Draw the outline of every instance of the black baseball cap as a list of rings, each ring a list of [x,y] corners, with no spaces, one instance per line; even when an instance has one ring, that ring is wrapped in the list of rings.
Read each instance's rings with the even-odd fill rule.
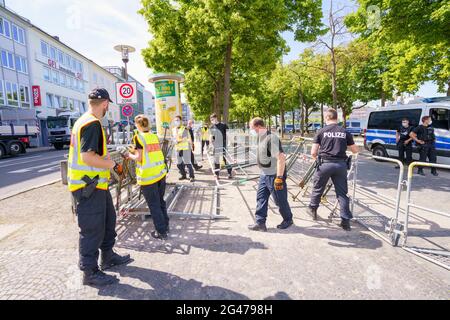
[[[89,94],[88,98],[92,100],[107,100],[112,103],[113,103],[107,90],[103,88],[95,88],[97,89],[93,89]]]

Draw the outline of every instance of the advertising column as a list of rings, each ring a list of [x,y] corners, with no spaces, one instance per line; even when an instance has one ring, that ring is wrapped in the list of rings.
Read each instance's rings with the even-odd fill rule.
[[[183,76],[176,74],[157,74],[151,76],[150,80],[155,86],[155,109],[157,133],[159,137],[164,137],[165,133],[170,135],[170,126],[175,116],[182,115],[180,92],[180,85],[184,80]],[[165,132],[167,128],[169,131]]]

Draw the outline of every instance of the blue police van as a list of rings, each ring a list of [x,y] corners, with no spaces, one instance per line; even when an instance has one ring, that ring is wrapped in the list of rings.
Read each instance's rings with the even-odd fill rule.
[[[434,98],[424,99],[419,103],[392,106],[375,110],[369,113],[367,126],[364,143],[366,149],[372,152],[373,155],[384,157],[398,157],[398,153],[396,143],[396,131],[401,126],[401,122],[403,118],[409,119],[411,125],[415,127],[421,124],[421,120],[423,116],[431,116],[433,122],[432,126],[435,130],[436,139],[437,163],[446,164],[450,164],[450,97],[444,97],[442,98]],[[413,160],[419,160],[419,154],[417,148],[414,142],[413,147]]]

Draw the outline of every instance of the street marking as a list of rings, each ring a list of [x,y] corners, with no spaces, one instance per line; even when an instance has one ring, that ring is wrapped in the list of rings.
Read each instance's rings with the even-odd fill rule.
[[[45,168],[49,166],[53,166],[54,167],[58,165],[59,165],[59,161],[54,161],[54,162],[43,164],[45,165],[41,165],[30,167],[23,169],[7,172],[11,174],[24,173],[33,171],[35,169]]]
[[[49,160],[55,158],[61,158],[62,161],[64,158],[63,156],[59,155],[60,156],[56,156],[45,158],[44,158],[37,160],[36,159],[34,160],[19,162],[6,165],[2,166],[0,166],[0,168],[3,168],[11,166],[17,166],[23,164],[39,161],[45,160]]]
[[[40,154],[39,156],[25,157],[27,156],[23,157],[19,157],[15,159],[4,160],[0,162],[2,164],[8,163],[12,163],[13,162],[17,164],[17,161],[24,160],[28,160],[34,158],[38,158],[42,157]]]
[[[45,169],[43,169],[39,170],[38,173],[48,172],[56,170],[59,170],[60,169],[60,165],[56,165],[49,168]]]

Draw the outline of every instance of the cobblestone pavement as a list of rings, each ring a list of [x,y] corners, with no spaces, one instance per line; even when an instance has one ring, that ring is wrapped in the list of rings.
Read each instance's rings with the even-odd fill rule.
[[[255,209],[255,182],[251,181],[236,187],[222,189],[220,198],[221,212],[228,219],[213,221],[173,218],[171,222],[172,236],[166,243],[153,240],[148,233],[154,228],[151,221],[131,216],[121,219],[118,225],[117,252],[131,254],[134,260],[130,265],[113,268],[110,272],[118,276],[121,283],[99,289],[81,286],[81,275],[77,268],[77,226],[70,212],[70,197],[64,186],[53,184],[0,202],[0,299],[446,299],[450,298],[450,273],[446,270],[399,249],[392,247],[355,223],[353,232],[344,232],[335,224],[323,219],[315,222],[305,214],[304,203],[292,202],[296,226],[286,231],[278,231],[275,226],[282,220],[274,208],[270,209],[268,224],[269,233],[255,233],[247,230],[247,225],[253,222],[253,213]],[[209,171],[197,175],[200,184],[211,183]],[[321,208],[320,217],[327,217],[327,208]],[[169,179],[175,180],[178,175],[174,172]],[[194,202],[203,199],[192,197]]]

